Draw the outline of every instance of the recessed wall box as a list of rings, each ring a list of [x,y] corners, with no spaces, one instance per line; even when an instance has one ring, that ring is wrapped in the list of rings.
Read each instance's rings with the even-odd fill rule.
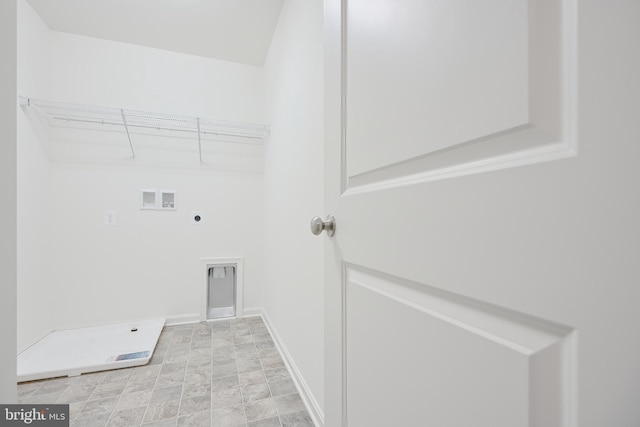
[[[176,210],[176,197],[175,191],[171,190],[161,190],[160,193],[160,202],[159,209],[166,210]]]
[[[141,209],[157,209],[158,205],[157,190],[143,189],[141,191]]]
[[[146,210],[176,210],[176,192],[172,190],[141,189],[141,209]]]

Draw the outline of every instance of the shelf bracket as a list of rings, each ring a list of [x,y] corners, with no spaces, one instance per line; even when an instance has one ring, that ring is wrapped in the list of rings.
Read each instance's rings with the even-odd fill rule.
[[[200,123],[200,118],[196,117],[197,130],[198,136],[198,140],[199,154],[200,164],[204,163],[203,162],[202,157],[201,138]]]
[[[120,111],[125,129],[128,139],[130,146],[130,147],[132,154],[132,158],[136,158],[135,152],[130,135],[123,108]]]

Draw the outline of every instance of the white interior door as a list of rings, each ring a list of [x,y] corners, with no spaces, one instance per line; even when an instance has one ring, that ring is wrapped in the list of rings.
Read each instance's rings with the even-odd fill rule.
[[[637,328],[640,324],[639,221],[640,146],[637,128],[640,64],[640,2],[624,1],[602,2],[566,0],[326,0],[326,211],[336,216],[336,234],[327,241],[325,426],[521,427],[640,426],[640,348]]]

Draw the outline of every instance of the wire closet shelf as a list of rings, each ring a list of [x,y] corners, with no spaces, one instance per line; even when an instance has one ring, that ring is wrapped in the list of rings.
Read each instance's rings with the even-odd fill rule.
[[[196,134],[198,139],[200,159],[202,162],[202,148],[201,139],[208,135],[215,137],[227,137],[234,142],[260,144],[268,134],[270,130],[268,125],[231,121],[189,116],[133,110],[46,100],[23,97],[18,98],[22,107],[34,107],[43,113],[53,122],[62,122],[79,124],[94,124],[124,127],[129,143],[133,157],[135,158],[135,151],[130,132],[135,129],[152,131],[157,130],[181,132]]]

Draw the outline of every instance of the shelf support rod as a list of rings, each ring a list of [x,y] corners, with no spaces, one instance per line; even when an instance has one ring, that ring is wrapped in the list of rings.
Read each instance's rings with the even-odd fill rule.
[[[135,152],[130,135],[123,108],[120,111],[127,136],[132,154],[133,159],[134,158],[136,157]]]
[[[203,163],[202,158],[201,137],[200,124],[200,118],[196,117],[197,128],[198,134],[198,142],[199,152],[200,164],[202,164]]]

